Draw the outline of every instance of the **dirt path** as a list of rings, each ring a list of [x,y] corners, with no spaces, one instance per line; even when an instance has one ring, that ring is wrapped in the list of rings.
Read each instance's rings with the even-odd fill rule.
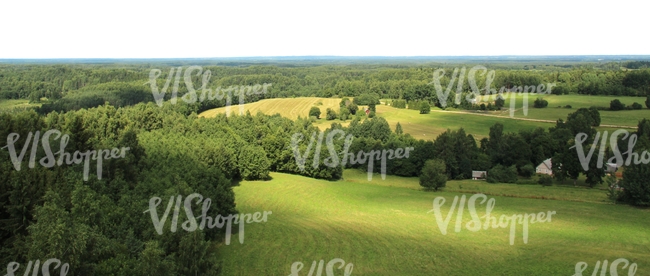
[[[448,113],[465,114],[491,117],[504,118],[516,120],[530,121],[539,122],[552,123],[556,123],[556,121],[551,120],[533,119],[516,117],[512,117],[499,115],[480,113],[476,112],[458,111],[433,110],[433,109],[430,111],[435,112]],[[638,127],[633,126],[611,125],[609,125],[601,124],[600,127],[615,128],[622,128],[635,129]]]

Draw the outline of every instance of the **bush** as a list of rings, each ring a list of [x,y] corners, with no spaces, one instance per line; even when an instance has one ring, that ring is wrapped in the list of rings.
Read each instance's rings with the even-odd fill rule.
[[[553,182],[553,181],[552,177],[550,175],[542,174],[544,175],[540,175],[538,180],[538,184],[540,184],[543,186],[551,186]]]
[[[431,108],[428,102],[426,101],[422,101],[420,104],[420,114],[429,114],[431,109]]]
[[[650,182],[647,180],[650,179],[650,166],[642,165],[637,165],[635,166],[627,166],[623,173],[623,180],[621,180],[619,185],[622,189],[620,200],[633,205],[646,207],[650,206]],[[637,153],[641,156],[641,151]]]
[[[318,119],[319,119],[321,112],[319,108],[317,107],[312,107],[309,112],[309,116],[311,117],[312,116],[317,118]]]
[[[358,111],[358,107],[357,104],[353,103],[352,103],[348,105],[348,107],[350,114],[355,115],[356,115],[357,111]]]
[[[621,103],[618,99],[615,99],[610,102],[610,110],[615,111],[621,110],[625,109],[625,104]]]
[[[333,120],[337,118],[338,117],[336,112],[330,108],[327,108],[326,113],[326,120]]]
[[[396,100],[392,101],[391,105],[396,108],[400,108],[402,109],[406,108],[406,100]]]
[[[532,177],[535,173],[535,169],[532,164],[528,164],[520,168],[521,172],[521,176],[528,178]]]
[[[505,100],[499,96],[495,101],[495,107],[497,110],[501,110],[501,109],[504,105],[505,104]]]
[[[544,108],[548,106],[548,101],[547,101],[542,98],[537,98],[534,102],[534,107],[537,108]]]
[[[372,118],[375,117],[375,113],[376,115],[375,111],[370,111],[368,115],[368,118]]]
[[[415,100],[410,100],[412,101],[408,101],[408,107],[406,108],[413,110],[419,110],[420,106],[420,102]]]
[[[515,183],[517,180],[517,170],[515,166],[506,167],[502,165],[497,165],[488,171],[487,176],[487,182],[492,183]]]
[[[570,105],[565,105],[564,108],[572,109],[571,108],[573,107]]]
[[[445,173],[446,165],[444,161],[439,159],[435,159],[431,160],[427,160],[423,166],[419,180],[420,185],[426,189],[432,189],[437,190],[446,186],[447,177]]]
[[[643,106],[640,104],[636,102],[635,101],[632,105],[632,109],[638,110],[639,109],[643,109]]]
[[[339,116],[340,120],[344,121],[347,120],[350,116],[350,112],[348,108],[346,107],[341,107],[340,109]]]

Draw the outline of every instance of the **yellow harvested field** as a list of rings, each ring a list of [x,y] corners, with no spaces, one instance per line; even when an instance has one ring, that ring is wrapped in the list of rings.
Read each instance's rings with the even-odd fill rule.
[[[244,104],[244,112],[249,111],[253,115],[260,111],[265,114],[272,115],[278,113],[282,116],[294,120],[298,118],[298,116],[304,118],[308,117],[310,108],[315,106],[321,109],[321,118],[325,117],[327,108],[331,108],[338,112],[341,99],[335,98],[325,98],[302,97],[298,98],[283,99],[281,98],[275,99],[267,99],[252,103]],[[201,117],[214,117],[220,113],[226,114],[226,107],[222,107],[205,111],[198,115]],[[239,105],[232,105],[230,108],[230,113],[238,114],[239,110]],[[320,102],[323,105],[316,105]]]

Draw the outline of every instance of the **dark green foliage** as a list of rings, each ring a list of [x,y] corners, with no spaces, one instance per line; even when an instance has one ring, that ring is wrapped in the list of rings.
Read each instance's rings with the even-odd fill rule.
[[[648,95],[646,99],[645,104],[648,109],[650,109],[650,95]]]
[[[535,168],[532,164],[528,164],[521,167],[521,176],[528,178],[532,177],[535,173]]]
[[[539,176],[538,183],[539,184],[543,186],[551,186],[553,182],[553,180],[551,176],[544,174],[543,174]]]
[[[399,135],[403,134],[403,130],[401,124],[398,122],[396,126],[395,133],[395,134]]]
[[[517,171],[516,166],[504,167],[506,166],[498,165],[490,169],[487,173],[487,182],[492,183],[513,183],[517,182]]]
[[[573,107],[570,105],[565,105],[564,108],[572,109],[571,108]]]
[[[350,110],[346,107],[341,107],[340,110],[339,115],[339,119],[345,121],[349,118],[351,114],[350,115]]]
[[[333,120],[337,118],[338,116],[336,112],[330,108],[327,108],[326,113],[326,120]]]
[[[356,115],[356,114],[358,110],[359,109],[357,104],[353,103],[352,102],[349,106],[348,104],[348,109],[351,115]]]
[[[650,179],[650,166],[642,164],[638,165],[627,166],[623,172],[623,180],[619,183],[623,190],[620,196],[620,201],[637,206],[650,206],[650,182],[647,180]]]
[[[615,111],[621,110],[625,109],[625,104],[621,103],[618,99],[615,99],[610,102],[610,110]]]
[[[310,111],[309,112],[309,116],[312,117],[317,117],[315,118],[320,119],[320,116],[321,112],[319,108],[317,107],[311,107]]]
[[[534,102],[534,107],[537,108],[544,108],[548,106],[548,101],[547,101],[542,98],[537,98]]]
[[[497,110],[501,110],[501,109],[504,105],[505,104],[505,100],[501,97],[497,97],[497,99],[495,101],[495,107]]]
[[[631,107],[636,110],[643,109],[643,106],[640,104],[636,102],[634,102]]]
[[[376,105],[375,103],[371,103],[367,105],[369,106],[368,107],[371,112],[376,112]]]
[[[420,104],[419,111],[420,109],[420,114],[429,114],[431,110],[431,107],[428,102],[424,101],[423,100]]]
[[[445,172],[446,165],[443,160],[437,159],[429,160],[425,162],[420,175],[419,180],[420,185],[426,189],[430,189],[437,190],[445,187],[447,179]]]
[[[378,94],[374,93],[365,93],[358,96],[354,97],[353,103],[357,105],[365,105],[376,104],[380,104],[380,98]]]
[[[393,107],[398,108],[402,108],[402,109],[406,108],[407,102],[406,104],[406,100],[393,100],[391,104]]]

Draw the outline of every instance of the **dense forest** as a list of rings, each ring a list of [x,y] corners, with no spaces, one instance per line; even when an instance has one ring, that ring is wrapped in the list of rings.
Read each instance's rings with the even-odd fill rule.
[[[467,76],[474,65],[442,64],[431,64],[430,66],[418,65],[352,65],[348,66],[324,65],[299,67],[259,65],[245,67],[203,66],[203,72],[210,70],[211,76],[204,85],[211,88],[272,83],[269,91],[263,95],[248,96],[245,101],[250,102],[265,98],[281,98],[305,96],[329,97],[336,96],[356,96],[364,94],[375,94],[382,98],[428,101],[435,105],[439,105],[435,87],[432,83],[434,70],[445,69],[445,74],[440,77],[440,85],[445,88],[453,79],[453,69],[465,68],[464,82],[458,75],[459,90],[453,82],[452,94],[458,91],[465,93],[473,91]],[[172,66],[157,64],[135,64],[122,66],[61,64],[55,65],[27,65],[0,65],[0,99],[28,99],[35,103],[46,97],[39,113],[45,114],[51,111],[66,111],[99,106],[107,102],[116,107],[131,105],[141,102],[153,101],[151,88],[147,83],[151,69],[159,69],[163,72],[157,80],[157,87],[163,87]],[[650,91],[650,69],[621,70],[617,62],[597,65],[576,64],[569,67],[527,65],[520,69],[511,69],[502,65],[488,65],[487,70],[479,70],[476,74],[476,85],[484,94],[486,82],[490,82],[490,88],[497,90],[522,86],[555,83],[550,93],[557,94],[617,95],[646,97]],[[187,107],[186,114],[226,105],[226,99],[205,100]],[[191,74],[192,86],[198,90],[203,86],[203,77],[197,74]],[[185,78],[181,77],[178,87],[178,94],[183,95],[188,92]],[[630,62],[630,66],[639,67],[638,63]],[[493,76],[489,76],[488,70],[494,70]],[[181,70],[189,68],[180,66]]]
[[[151,65],[128,68],[86,65],[22,65],[0,67],[0,98],[40,100],[47,97],[42,107],[35,110],[0,114],[0,138],[7,137],[7,146],[0,150],[0,223],[1,263],[18,262],[25,265],[29,260],[58,258],[70,264],[70,275],[217,275],[221,266],[215,245],[224,242],[224,231],[215,229],[178,234],[167,231],[158,236],[146,211],[150,199],[197,193],[213,200],[209,216],[237,214],[232,187],[242,180],[269,180],[271,172],[283,172],[330,180],[342,179],[344,167],[314,166],[298,167],[290,142],[293,135],[300,132],[305,138],[319,132],[310,119],[291,120],[275,115],[218,116],[210,119],[196,117],[199,111],[226,105],[226,99],[205,100],[194,104],[164,102],[162,108],[155,104],[148,82]],[[469,179],[473,170],[488,170],[491,182],[515,182],[510,171],[524,178],[533,175],[535,166],[549,157],[560,165],[555,176],[558,180],[576,179],[583,173],[591,186],[601,183],[605,175],[594,157],[589,163],[590,170],[584,171],[572,145],[579,132],[588,134],[585,146],[592,143],[601,119],[597,109],[582,109],[576,111],[550,129],[510,132],[498,123],[490,128],[489,137],[478,141],[462,129],[445,131],[433,141],[418,140],[403,132],[400,125],[393,131],[384,118],[356,114],[347,128],[334,123],[323,135],[337,129],[354,136],[348,152],[414,147],[408,158],[390,160],[386,165],[387,174],[418,177],[427,159],[444,160],[448,179]],[[267,98],[307,96],[333,97],[355,97],[355,104],[375,104],[377,98],[432,101],[435,93],[429,84],[434,69],[421,67],[329,66],[311,67],[252,66],[248,67],[203,67],[212,71],[211,87],[273,83],[267,93],[246,98],[247,102]],[[650,71],[646,69],[631,71],[554,67],[541,69],[515,70],[497,69],[494,87],[559,82],[555,93],[571,93],[646,96]],[[70,164],[47,167],[42,165],[47,154],[39,142],[26,139],[53,129],[70,136],[65,152],[128,147],[125,157],[105,160],[100,179],[93,174],[84,182],[84,165]],[[650,205],[650,193],[640,184],[649,177],[647,167],[626,169],[619,200],[638,205]],[[650,148],[650,121],[644,120],[638,124],[635,152]],[[8,147],[12,133],[18,134],[14,147],[21,153],[20,170],[13,161]],[[299,152],[307,152],[309,165],[317,150],[303,142]],[[162,88],[169,70],[167,66],[156,82]],[[201,87],[202,75],[192,74],[193,87]],[[55,138],[50,138],[53,152],[64,151]],[[368,171],[368,164],[349,164],[345,167]],[[337,153],[344,147],[343,139],[334,142]],[[179,96],[188,92],[184,81],[179,87]],[[627,140],[618,145],[621,152],[627,151]],[[329,156],[324,153],[317,157],[322,165]],[[613,156],[608,145],[607,158]]]

